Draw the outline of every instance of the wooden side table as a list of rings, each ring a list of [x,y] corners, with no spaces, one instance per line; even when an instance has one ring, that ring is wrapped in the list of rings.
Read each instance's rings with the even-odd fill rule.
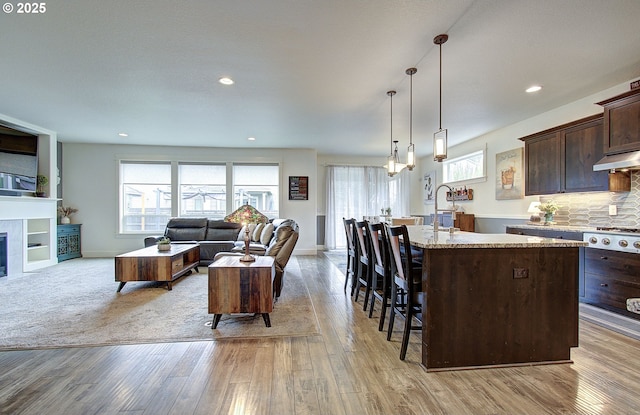
[[[274,258],[269,256],[256,256],[256,261],[248,263],[238,261],[242,256],[223,256],[208,266],[208,314],[214,314],[212,329],[216,328],[222,314],[239,313],[261,313],[263,317],[266,327],[271,327],[269,314],[273,309],[273,282],[275,274]]]

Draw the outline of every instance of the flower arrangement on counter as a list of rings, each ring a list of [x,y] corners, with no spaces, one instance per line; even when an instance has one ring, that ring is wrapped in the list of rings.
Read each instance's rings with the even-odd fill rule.
[[[556,211],[559,210],[560,206],[553,199],[541,204],[538,207],[538,209],[546,214],[551,214],[551,215],[555,214]]]

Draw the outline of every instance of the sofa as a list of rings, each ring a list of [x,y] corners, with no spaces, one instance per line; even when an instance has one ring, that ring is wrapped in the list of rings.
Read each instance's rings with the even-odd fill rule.
[[[167,223],[164,234],[160,236],[149,236],[144,239],[144,247],[153,246],[161,239],[165,237],[170,239],[174,243],[179,243],[196,242],[200,244],[200,265],[207,266],[214,261],[215,256],[218,252],[231,251],[234,247],[241,229],[243,225],[219,220],[213,220],[205,218],[171,218]]]
[[[181,243],[196,242],[200,244],[200,266],[209,266],[219,255],[243,255],[245,248],[245,229],[242,225],[223,221],[204,218],[171,218],[168,222],[163,235],[157,236],[149,236],[144,239],[145,247],[156,245],[160,239],[167,237],[174,243]],[[277,299],[281,293],[284,269],[291,255],[299,237],[299,229],[297,224],[293,219],[271,219],[267,224],[249,224],[250,253],[256,255],[266,255],[273,256],[275,261],[274,294]]]

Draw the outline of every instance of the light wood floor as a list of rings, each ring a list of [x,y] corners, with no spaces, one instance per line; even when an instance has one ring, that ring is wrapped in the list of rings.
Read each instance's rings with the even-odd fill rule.
[[[627,414],[640,412],[640,342],[580,320],[580,347],[572,351],[573,364],[428,373],[420,365],[419,334],[411,340],[406,362],[398,359],[401,321],[397,323],[393,342],[387,342],[383,333],[377,331],[377,319],[368,319],[362,309],[362,300],[356,305],[343,291],[343,274],[320,254],[316,257],[297,257],[309,288],[321,328],[321,335],[265,339],[174,343],[0,352],[0,414],[7,414],[336,414]]]

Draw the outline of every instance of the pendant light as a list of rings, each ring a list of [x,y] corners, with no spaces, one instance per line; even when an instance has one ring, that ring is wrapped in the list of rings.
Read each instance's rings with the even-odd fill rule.
[[[434,161],[441,162],[447,158],[447,129],[442,129],[442,48],[442,44],[448,40],[448,34],[440,34],[433,39],[434,43],[440,46],[440,62],[439,87],[440,91],[439,96],[439,130],[434,135],[434,145],[433,147]]]
[[[397,91],[391,90],[386,93],[390,98],[390,143],[391,145],[390,150],[390,154],[388,158],[387,166],[387,170],[389,177],[393,177],[396,173],[397,151],[394,158],[393,139],[393,128],[392,130],[393,125],[392,121],[393,111],[393,97]]]
[[[407,164],[406,166],[409,171],[412,171],[415,166],[415,147],[412,141],[412,81],[413,75],[417,72],[416,68],[412,67],[407,69],[406,72],[407,75],[410,75],[410,138],[410,143],[408,147],[407,158]]]
[[[398,150],[397,145],[398,141],[393,139],[393,124],[392,120],[393,112],[393,97],[397,92],[393,90],[387,91],[387,94],[390,98],[390,144],[391,146],[387,164],[386,166],[389,177],[392,177],[403,169],[406,165],[399,163]]]

